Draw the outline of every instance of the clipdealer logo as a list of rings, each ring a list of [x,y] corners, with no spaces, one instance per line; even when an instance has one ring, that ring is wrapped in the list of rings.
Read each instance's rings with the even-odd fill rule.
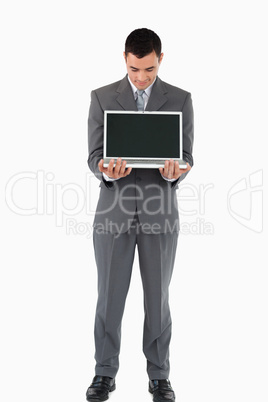
[[[90,172],[86,173],[85,182],[83,186],[76,183],[71,183],[63,184],[56,182],[54,173],[39,170],[35,172],[33,171],[20,172],[13,175],[8,181],[6,185],[6,203],[9,209],[17,215],[26,216],[38,215],[53,216],[56,227],[64,227],[67,235],[81,235],[91,237],[93,229],[91,222],[96,210],[96,191],[95,176]],[[214,189],[214,184],[201,184],[198,186],[188,183],[182,183],[176,193],[178,204],[180,219],[180,233],[187,235],[191,234],[198,235],[210,235],[214,233],[214,227],[212,223],[206,221],[206,201],[209,191]]]
[[[243,178],[234,184],[230,189],[227,196],[227,207],[230,215],[240,224],[248,229],[260,234],[263,230],[263,170],[258,170],[247,177]]]

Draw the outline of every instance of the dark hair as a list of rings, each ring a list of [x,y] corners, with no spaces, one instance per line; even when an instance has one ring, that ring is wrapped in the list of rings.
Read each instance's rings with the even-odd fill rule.
[[[138,58],[142,58],[147,55],[155,51],[158,58],[160,58],[161,52],[161,41],[157,34],[151,30],[144,28],[140,28],[142,29],[137,29],[130,33],[126,40],[125,45],[125,55],[127,56],[128,53],[132,53],[134,55]]]

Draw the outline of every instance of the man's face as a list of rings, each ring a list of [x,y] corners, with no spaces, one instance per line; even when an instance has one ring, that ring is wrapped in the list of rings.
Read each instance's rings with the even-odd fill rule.
[[[159,68],[163,57],[163,53],[161,54],[159,59],[154,51],[140,59],[131,53],[128,53],[127,58],[124,51],[124,58],[125,58],[128,75],[131,81],[138,90],[144,90],[150,86],[154,81],[158,73]]]

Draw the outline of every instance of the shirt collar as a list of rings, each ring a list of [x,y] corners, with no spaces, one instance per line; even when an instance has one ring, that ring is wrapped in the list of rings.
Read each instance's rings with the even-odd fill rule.
[[[146,95],[149,97],[150,97],[153,85],[154,85],[156,78],[155,78],[154,82],[147,88],[144,90]],[[133,83],[131,81],[128,75],[128,79],[132,89],[134,97],[135,97],[137,89]]]

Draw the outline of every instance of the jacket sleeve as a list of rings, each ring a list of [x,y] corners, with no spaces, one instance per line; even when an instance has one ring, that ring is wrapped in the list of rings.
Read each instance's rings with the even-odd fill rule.
[[[99,180],[103,180],[102,174],[99,170],[98,165],[99,161],[103,158],[103,139],[104,117],[104,112],[101,106],[97,96],[96,91],[91,91],[91,101],[89,110],[88,123],[88,165],[90,169]]]
[[[190,92],[187,96],[183,106],[182,113],[183,111],[183,159],[192,167],[194,163],[192,154],[193,152],[194,130],[194,118],[193,107],[192,102],[191,95]],[[181,175],[176,184],[180,183],[187,175],[190,172],[188,172]]]

